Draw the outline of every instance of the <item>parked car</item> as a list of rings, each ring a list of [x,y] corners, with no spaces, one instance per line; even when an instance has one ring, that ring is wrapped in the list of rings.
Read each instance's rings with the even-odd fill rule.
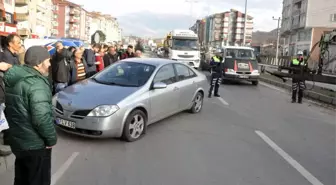
[[[146,131],[148,125],[184,110],[188,110],[192,113],[196,113],[200,112],[203,106],[204,88],[207,84],[207,80],[205,75],[190,67],[179,62],[167,59],[149,58],[129,58],[113,64],[89,79],[80,82],[66,88],[54,96],[52,101],[54,110],[55,123],[58,127],[67,132],[79,135],[93,137],[121,137],[128,141],[134,141],[140,138]]]

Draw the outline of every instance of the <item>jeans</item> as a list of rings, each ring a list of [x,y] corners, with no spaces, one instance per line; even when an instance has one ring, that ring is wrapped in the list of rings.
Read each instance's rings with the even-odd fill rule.
[[[56,93],[57,93],[62,90],[68,86],[68,83],[54,83],[55,94]]]
[[[14,185],[50,185],[51,181],[51,156],[52,150],[50,149],[42,149],[38,150],[22,151],[18,153],[16,153],[15,166],[15,172]]]

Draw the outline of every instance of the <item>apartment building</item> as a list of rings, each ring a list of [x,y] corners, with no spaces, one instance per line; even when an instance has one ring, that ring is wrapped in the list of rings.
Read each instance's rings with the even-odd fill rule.
[[[245,14],[236,10],[232,9],[228,11],[211,15],[201,20],[198,20],[193,27],[195,32],[198,33],[200,41],[203,44],[214,46],[237,45],[243,45],[244,35],[244,26]],[[250,45],[252,41],[253,23],[253,17],[248,15],[247,16],[246,26],[245,43],[246,45]]]
[[[65,37],[69,38],[80,39],[81,37],[80,31],[81,29],[81,13],[82,9],[81,6],[67,1],[59,1],[58,4],[58,15],[57,20],[59,24],[58,27],[58,32],[57,36],[60,37]]]
[[[36,36],[42,37],[51,35],[53,11],[53,2],[50,0],[15,0],[15,6],[16,16],[18,24],[17,23],[18,30],[18,34],[23,37]]]
[[[336,4],[335,0],[323,0],[323,2],[319,0],[284,0],[283,3],[282,19],[281,30],[281,34],[285,39],[284,53],[291,56],[295,55],[297,51],[301,51],[305,50],[310,51],[314,44],[318,41],[322,34],[336,28]]]
[[[90,27],[90,35],[92,35],[98,30],[102,31],[106,36],[106,38],[105,42],[107,43],[111,43],[121,41],[121,30],[119,27],[119,23],[118,23],[116,18],[115,18],[110,15],[103,14],[100,12],[91,12],[91,17],[92,19]]]
[[[13,0],[0,0],[0,12],[2,17],[0,21],[0,36],[6,36],[11,33],[16,33],[17,31],[16,20],[15,5],[15,1]]]

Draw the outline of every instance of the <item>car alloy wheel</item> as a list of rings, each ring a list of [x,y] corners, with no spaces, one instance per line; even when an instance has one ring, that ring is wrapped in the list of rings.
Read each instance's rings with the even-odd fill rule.
[[[145,135],[147,123],[146,125],[147,119],[146,115],[143,111],[136,109],[129,114],[125,122],[122,138],[127,141],[130,142],[132,142],[137,140],[141,137],[144,133]]]
[[[139,114],[135,114],[132,119],[129,125],[129,130],[130,136],[134,139],[138,139],[141,135],[144,129],[145,121],[145,119]]]

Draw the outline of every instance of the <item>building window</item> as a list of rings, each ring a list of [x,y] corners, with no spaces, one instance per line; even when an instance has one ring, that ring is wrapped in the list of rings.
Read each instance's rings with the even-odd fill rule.
[[[335,14],[331,14],[330,17],[331,22],[336,22],[336,12]]]

